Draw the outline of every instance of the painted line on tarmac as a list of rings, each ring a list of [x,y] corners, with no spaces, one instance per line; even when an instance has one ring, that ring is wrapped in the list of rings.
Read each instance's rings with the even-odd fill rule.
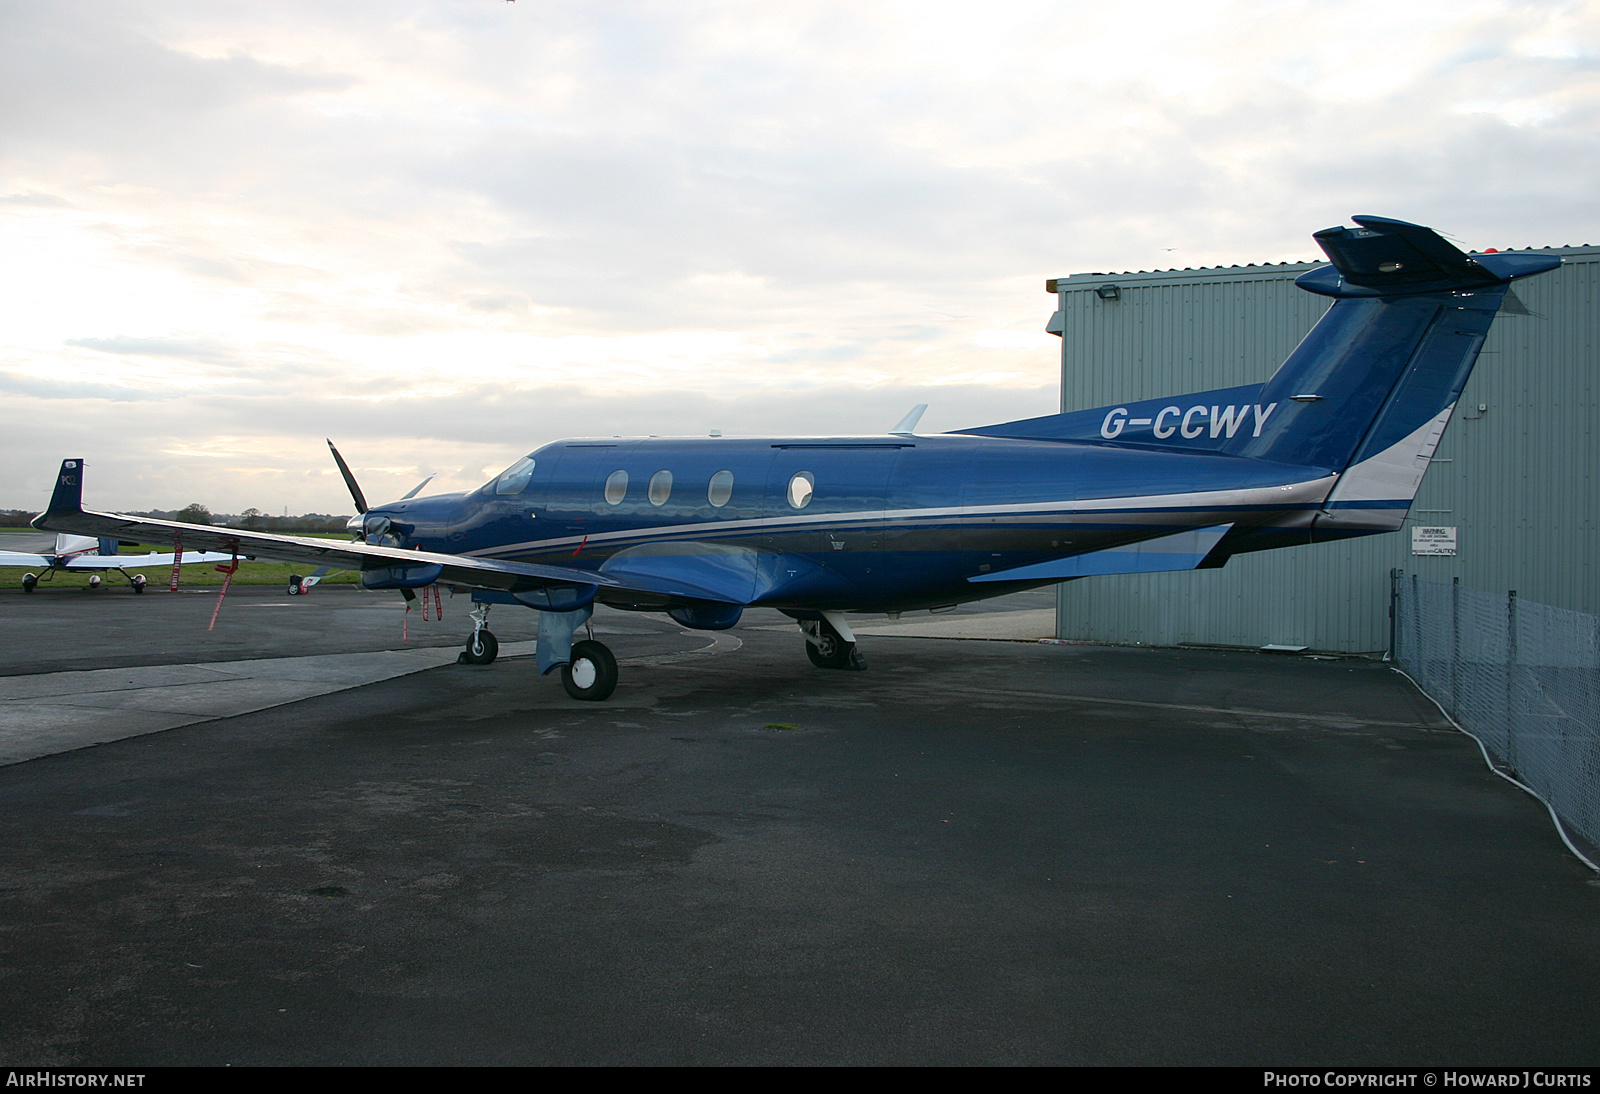
[[[1058,701],[1211,714],[1262,719],[1308,721],[1346,728],[1358,725],[1363,726],[1415,729],[1444,728],[1443,722],[1436,726],[1421,720],[1404,722],[1367,718],[1354,715],[1340,716],[1298,712],[1262,710],[1250,708],[1227,708],[1190,704],[1165,703],[1051,692],[966,688],[941,684],[942,691],[994,700],[1010,697],[1031,701]]]

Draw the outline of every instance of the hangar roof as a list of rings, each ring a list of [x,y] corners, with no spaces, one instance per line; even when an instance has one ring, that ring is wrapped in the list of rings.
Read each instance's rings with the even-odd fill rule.
[[[1294,277],[1305,271],[1325,265],[1325,260],[1239,265],[1157,270],[1076,273],[1064,278],[1053,278],[1046,281],[1046,291],[1050,293],[1092,289],[1112,278],[1125,283],[1151,284],[1259,280]],[[1542,247],[1500,248],[1499,253],[1527,253],[1560,254],[1566,257],[1600,255],[1600,245],[1583,244]]]

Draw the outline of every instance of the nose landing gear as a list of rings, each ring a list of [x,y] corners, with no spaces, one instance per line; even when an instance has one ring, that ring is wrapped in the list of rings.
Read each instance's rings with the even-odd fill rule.
[[[488,665],[493,662],[498,654],[498,640],[486,627],[490,604],[481,604],[470,613],[473,624],[473,631],[466,641],[464,651],[458,656],[458,664]]]

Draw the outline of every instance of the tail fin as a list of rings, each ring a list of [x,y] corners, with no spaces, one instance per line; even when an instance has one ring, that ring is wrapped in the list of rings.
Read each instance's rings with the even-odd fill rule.
[[[54,516],[68,516],[81,512],[82,485],[82,459],[64,459],[60,467],[57,482],[46,510],[30,522],[33,527],[43,529],[47,518]]]
[[[1340,475],[1317,523],[1317,537],[1399,528],[1511,281],[1559,267],[1557,255],[1467,255],[1427,228],[1385,218],[1357,216],[1358,228],[1331,228],[1314,235],[1334,265],[1307,272],[1296,281],[1302,289],[1336,298],[1336,303],[1265,385],[1257,401],[1271,418],[1270,426],[1223,447],[1232,454],[1312,467]]]

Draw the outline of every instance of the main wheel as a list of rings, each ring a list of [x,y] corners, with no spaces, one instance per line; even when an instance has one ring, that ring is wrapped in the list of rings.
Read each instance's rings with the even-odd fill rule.
[[[562,685],[569,695],[577,700],[598,701],[608,698],[613,692],[617,683],[618,673],[616,659],[608,648],[600,642],[585,640],[573,644],[570,662],[561,668]]]
[[[808,638],[805,643],[807,655],[813,664],[820,668],[839,669],[850,667],[854,650],[853,644],[845,642],[842,637],[824,620],[819,624],[817,637],[818,642],[814,643]]]
[[[38,583],[38,577],[32,573],[25,573],[21,580],[21,584],[22,588],[25,593],[33,593]]]
[[[140,574],[135,574],[131,581],[132,590],[137,594],[142,594],[145,590],[147,583],[146,575]]]
[[[464,651],[459,659],[462,664],[486,665],[492,663],[498,655],[498,640],[488,629],[480,629],[467,639]]]
[[[287,589],[287,595],[293,596],[300,595],[301,591],[302,576],[297,574],[290,574]]]

